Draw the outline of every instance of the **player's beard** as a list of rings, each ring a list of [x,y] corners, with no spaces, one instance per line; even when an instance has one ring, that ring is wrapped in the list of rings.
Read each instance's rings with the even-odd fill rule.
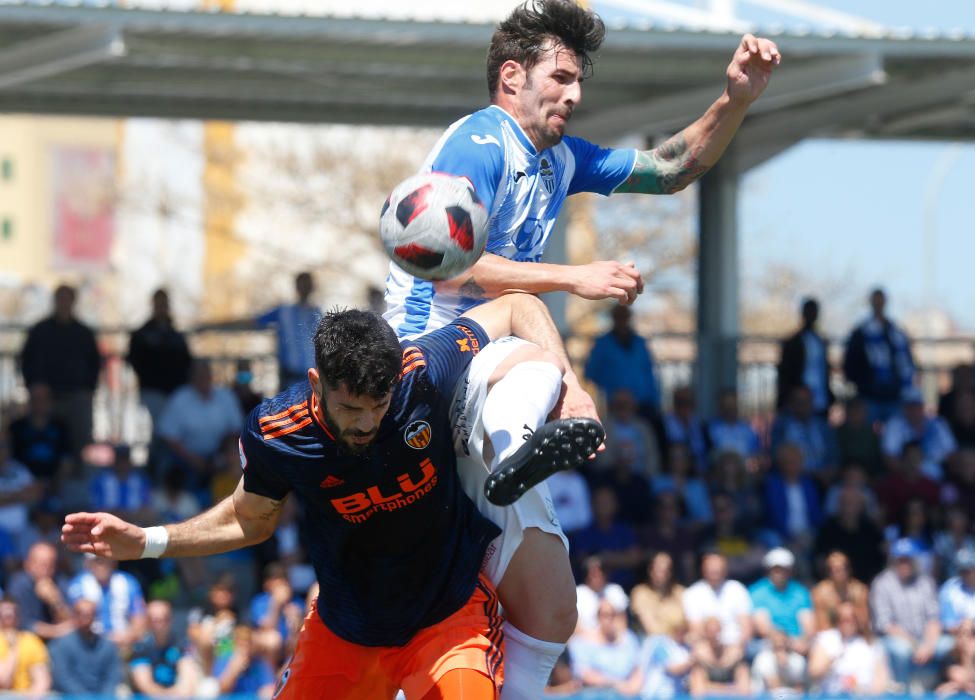
[[[364,456],[369,453],[375,444],[374,439],[379,429],[370,434],[352,429],[342,429],[334,418],[328,411],[325,401],[320,398],[319,403],[325,425],[336,438],[336,442],[341,452],[360,457]],[[374,438],[370,442],[361,445],[349,442],[348,438],[369,437]]]

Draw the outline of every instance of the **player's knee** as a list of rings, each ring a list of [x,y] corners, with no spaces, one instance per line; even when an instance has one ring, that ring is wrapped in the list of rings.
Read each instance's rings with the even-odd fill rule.
[[[518,364],[526,362],[544,362],[555,366],[560,372],[564,371],[563,364],[559,357],[554,353],[532,344],[520,348],[516,359]]]

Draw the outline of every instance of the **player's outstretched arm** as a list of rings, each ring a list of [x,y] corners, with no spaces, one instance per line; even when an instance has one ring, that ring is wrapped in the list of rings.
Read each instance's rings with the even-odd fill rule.
[[[241,479],[234,493],[203,513],[180,523],[164,526],[168,539],[165,549],[155,556],[178,557],[205,556],[229,551],[258,543],[267,539],[273,532],[278,522],[283,501],[277,501],[245,491]],[[72,551],[92,554],[118,560],[140,559],[146,551],[147,530],[107,513],[82,513],[67,514],[62,530],[61,541]]]
[[[494,254],[484,253],[472,267],[454,279],[437,283],[437,290],[479,299],[491,299],[515,292],[534,294],[563,291],[591,300],[614,299],[625,305],[631,304],[643,290],[643,278],[633,263],[623,263],[615,261],[597,261],[584,265],[566,265],[513,261]]]
[[[718,161],[742,123],[748,108],[767,87],[773,70],[780,63],[781,57],[775,42],[745,34],[726,71],[727,86],[725,91],[698,120],[655,149],[639,152],[631,174],[614,192],[626,193],[669,194],[682,190],[705,173]]]

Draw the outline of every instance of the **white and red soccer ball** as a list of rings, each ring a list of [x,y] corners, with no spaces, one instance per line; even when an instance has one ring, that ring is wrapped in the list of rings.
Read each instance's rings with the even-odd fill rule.
[[[387,254],[397,265],[415,276],[430,280],[443,280],[455,277],[474,264],[483,252],[487,239],[487,212],[468,179],[441,173],[423,173],[408,178],[395,187],[383,207],[380,220],[380,235]]]

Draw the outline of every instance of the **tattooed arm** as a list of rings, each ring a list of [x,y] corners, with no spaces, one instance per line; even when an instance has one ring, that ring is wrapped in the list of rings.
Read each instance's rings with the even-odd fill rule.
[[[639,152],[631,176],[614,190],[620,192],[655,194],[670,194],[683,189],[706,173],[720,158],[740,126],[751,103],[760,96],[767,86],[773,69],[779,64],[781,57],[775,44],[767,39],[759,39],[749,34],[744,36],[726,71],[727,87],[723,95],[711,105],[702,117],[655,149]]]
[[[624,304],[630,304],[643,289],[642,277],[633,264],[613,261],[598,261],[584,265],[564,265],[514,261],[486,252],[472,267],[456,278],[436,284],[437,290],[480,299],[489,299],[516,292],[526,292],[532,294],[559,291],[565,291],[587,299],[616,299]]]
[[[170,540],[163,556],[174,557],[207,556],[245,547],[264,541],[272,534],[278,522],[284,501],[278,501],[245,491],[241,479],[234,493],[203,513],[182,522],[165,526]],[[138,559],[145,548],[145,535],[143,529],[108,513],[75,513],[66,516],[61,538],[63,543],[72,551],[90,553],[118,560]]]

